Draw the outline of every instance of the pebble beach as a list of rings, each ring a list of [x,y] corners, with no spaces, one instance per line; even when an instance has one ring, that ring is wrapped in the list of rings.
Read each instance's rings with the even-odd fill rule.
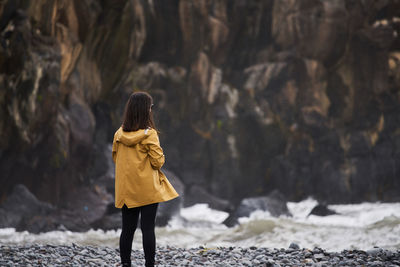
[[[185,249],[174,247],[157,247],[156,266],[174,267],[179,266],[259,266],[267,267],[294,266],[368,266],[374,267],[383,266],[400,266],[400,250],[395,251],[376,248],[367,251],[359,250],[346,250],[339,252],[329,252],[319,248],[308,249],[304,248],[299,248],[297,244],[291,244],[289,248],[278,249],[251,247],[247,248],[233,247],[219,247],[213,248],[201,247]],[[61,245],[47,245],[33,244],[31,245],[0,245],[0,266],[97,266],[120,266],[119,259],[119,250],[114,248],[97,246]],[[132,266],[144,266],[143,250],[132,250]]]

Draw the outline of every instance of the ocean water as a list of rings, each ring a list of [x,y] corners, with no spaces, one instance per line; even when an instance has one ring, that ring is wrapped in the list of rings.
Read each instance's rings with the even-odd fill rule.
[[[175,246],[185,248],[203,246],[211,248],[221,246],[249,247],[253,246],[273,248],[286,248],[293,242],[305,248],[320,247],[329,251],[341,251],[345,249],[358,249],[367,250],[376,246],[388,249],[396,250],[400,249],[400,203],[366,203],[351,205],[334,205],[328,206],[340,214],[322,217],[312,215],[307,216],[317,202],[311,198],[297,203],[289,202],[288,207],[294,217],[282,216],[278,218],[272,217],[268,212],[258,211],[254,212],[248,217],[238,219],[240,224],[230,229],[221,223],[228,215],[227,213],[210,209],[206,204],[198,204],[181,210],[181,217],[172,219],[167,227],[156,227],[157,244],[163,246]],[[26,232],[17,232],[12,228],[0,229],[0,244],[21,244],[32,243],[55,244],[72,244],[118,247],[120,230],[114,231],[91,230],[83,233],[55,231],[39,234],[33,234]],[[133,248],[141,250],[141,233],[138,229],[135,234]]]

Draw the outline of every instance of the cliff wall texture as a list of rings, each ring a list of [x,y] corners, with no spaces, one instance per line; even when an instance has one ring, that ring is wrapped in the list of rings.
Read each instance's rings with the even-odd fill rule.
[[[277,188],[291,200],[299,200],[309,195],[332,203],[366,201],[400,201],[400,1],[372,0],[361,1],[283,0],[150,1],[132,0],[2,0],[0,5],[0,195],[3,200],[16,183],[24,183],[39,199],[60,205],[72,191],[83,185],[95,185],[108,174],[109,147],[114,131],[120,126],[122,110],[128,95],[134,90],[146,90],[154,96],[156,115],[167,160],[166,167],[182,179],[188,192],[193,185],[201,186],[212,194],[235,202],[246,196],[264,195]]]

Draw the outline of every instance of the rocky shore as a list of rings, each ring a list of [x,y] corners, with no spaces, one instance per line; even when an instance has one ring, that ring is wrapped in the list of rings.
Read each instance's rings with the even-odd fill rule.
[[[158,247],[156,258],[157,266],[266,266],[346,266],[400,266],[400,250],[395,251],[378,248],[365,251],[359,250],[345,250],[341,252],[328,252],[320,248],[309,249],[301,248],[296,244],[291,244],[288,249],[278,249],[250,247],[250,248],[229,247],[207,248],[202,246],[195,248],[186,249],[173,247]],[[60,246],[33,244],[20,246],[8,245],[0,245],[0,266],[115,266],[119,266],[119,250],[107,247],[81,246],[73,244],[69,246],[65,245]],[[143,251],[139,250],[132,250],[132,266],[144,266]]]

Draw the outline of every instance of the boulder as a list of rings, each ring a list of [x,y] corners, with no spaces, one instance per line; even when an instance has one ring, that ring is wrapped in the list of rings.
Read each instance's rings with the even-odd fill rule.
[[[113,196],[107,192],[104,188],[97,185],[92,186],[86,186],[78,188],[68,196],[65,204],[61,207],[63,210],[67,210],[73,213],[77,224],[88,225],[101,218],[105,213],[109,205],[114,202]],[[65,225],[67,228],[69,226]]]
[[[242,200],[236,210],[232,213],[230,215],[223,223],[229,227],[233,226],[238,223],[238,218],[243,217],[248,217],[253,212],[257,210],[267,211],[272,215],[270,216],[278,217],[282,215],[291,216],[291,214],[288,209],[285,198],[279,191],[272,191],[269,195],[265,196],[250,198],[246,198]]]
[[[50,204],[39,200],[30,192],[26,186],[21,184],[17,184],[11,193],[4,202],[0,205],[0,228],[12,227],[19,229],[21,225],[25,225],[27,221],[28,221],[35,217],[40,216],[44,216],[49,214],[55,211],[55,208]]]
[[[65,203],[57,207],[45,202],[38,200],[24,185],[18,184],[9,196],[0,206],[0,228],[9,227],[14,227],[18,231],[28,231],[32,233],[37,233],[63,229],[80,232],[89,230],[92,224],[101,218],[106,211],[108,203],[113,202],[113,198],[102,188],[98,186],[83,186],[78,188],[69,194]]]
[[[233,210],[233,206],[229,201],[215,196],[206,191],[203,187],[197,185],[193,185],[188,191],[186,195],[184,204],[187,208],[187,206],[191,206],[198,203],[204,203],[208,204],[210,208],[223,211],[230,212]]]
[[[118,212],[110,214],[105,214],[103,217],[96,221],[91,224],[91,227],[94,229],[111,230],[116,230],[121,228],[122,226],[122,216],[118,209],[115,208],[116,212],[117,210]]]
[[[308,215],[308,216],[313,215],[322,216],[326,216],[330,215],[339,214],[333,210],[329,209],[327,205],[325,204],[320,204],[320,203],[314,207]]]

